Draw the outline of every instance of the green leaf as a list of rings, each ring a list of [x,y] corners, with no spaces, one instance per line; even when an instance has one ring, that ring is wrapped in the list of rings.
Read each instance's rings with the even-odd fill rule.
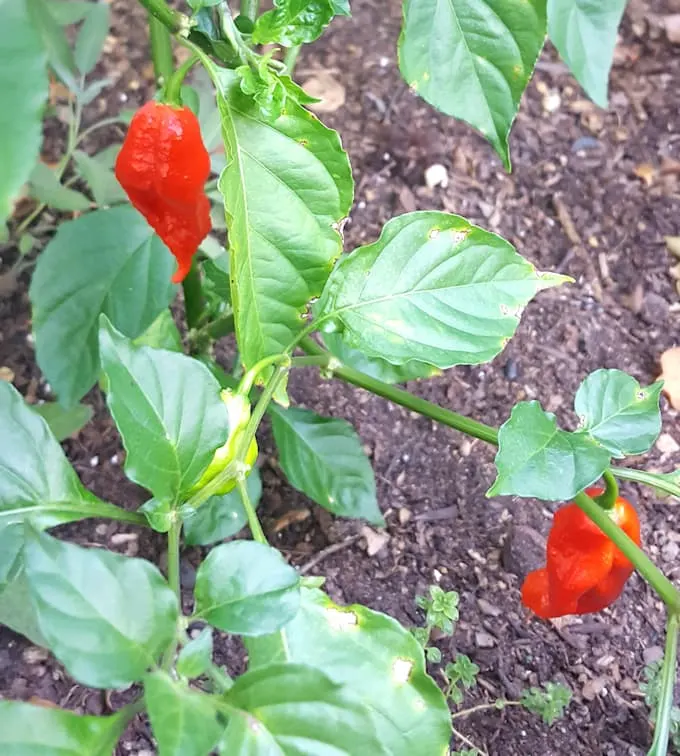
[[[223,90],[218,97],[226,152],[231,158],[220,179],[219,188],[225,200],[231,261],[232,289],[238,344],[245,367],[249,368],[262,358],[281,352],[305,325],[301,315],[310,299],[320,294],[341,247],[337,223],[350,212],[353,190],[350,167],[337,133],[325,127],[310,113],[289,98],[285,114],[270,122],[263,119],[256,104],[241,91],[237,77],[227,72],[222,74]]]
[[[73,156],[78,172],[88,184],[97,205],[105,206],[127,202],[127,196],[111,170],[96,157],[92,157],[80,150],[76,150]]]
[[[353,691],[370,710],[380,741],[387,752],[393,756],[404,756],[444,754],[451,736],[451,722],[447,704],[440,690],[426,672],[423,651],[416,639],[393,618],[358,605],[345,607],[334,604],[323,592],[315,589],[302,589],[302,604],[296,617],[278,633],[267,637],[246,639],[251,669],[278,663],[307,664],[318,668],[335,682]]]
[[[75,220],[61,224],[58,231],[39,257],[30,290],[33,312],[33,323],[38,363],[63,405],[72,406],[93,386],[99,374],[98,320],[101,313],[106,314],[117,329],[133,339],[143,333],[173,298],[175,289],[169,281],[175,266],[174,259],[143,218],[130,205],[90,213]]]
[[[208,756],[213,750],[226,726],[218,721],[216,704],[209,695],[193,691],[183,684],[170,678],[166,672],[157,671],[147,676],[144,682],[144,696],[154,736],[157,742],[159,756]]]
[[[330,0],[330,2],[334,15],[351,16],[351,12],[350,7],[349,0]]]
[[[44,419],[52,433],[58,441],[62,441],[77,433],[91,420],[93,413],[92,407],[88,405],[78,404],[68,410],[53,402],[45,402],[45,403],[31,406],[31,409]]]
[[[250,541],[233,541],[215,547],[198,569],[195,590],[195,616],[228,633],[244,635],[261,635],[273,632],[290,620],[297,612],[300,601],[299,577],[296,570],[288,565],[277,550],[266,545]]]
[[[122,712],[109,717],[81,716],[70,711],[34,705],[18,701],[2,700],[0,704],[0,750],[4,756],[109,756],[128,723],[128,717]]]
[[[574,409],[579,417],[582,430],[586,431],[616,458],[644,453],[649,450],[656,440],[661,430],[661,417],[659,407],[659,397],[664,384],[660,381],[644,389],[634,378],[619,370],[600,369],[592,373],[583,381],[575,396]]]
[[[380,357],[396,365],[403,365],[413,360],[444,368],[460,364],[477,364],[489,361],[499,353],[515,332],[524,307],[538,291],[571,280],[555,274],[540,273],[517,253],[507,241],[470,223],[462,217],[439,212],[414,212],[389,220],[377,242],[357,249],[337,264],[314,311],[325,331],[340,331],[346,344],[371,357]]]
[[[87,549],[60,541],[26,524],[24,554],[26,574],[40,629],[53,653],[76,681],[93,688],[119,688],[141,680],[146,670],[154,664],[175,634],[178,615],[177,599],[156,567],[144,560],[126,557],[103,550]]]
[[[228,255],[225,253],[214,259],[203,261],[202,266],[205,277],[204,286],[213,295],[220,301],[224,303],[231,303],[231,297]]]
[[[334,13],[330,0],[274,0],[274,9],[266,12],[259,16],[256,22],[252,38],[254,43],[258,44],[277,43],[289,47],[312,42],[320,36],[333,17]]]
[[[89,14],[93,4],[87,0],[49,0],[47,7],[49,12],[58,24],[63,25],[69,25],[77,23],[81,21]]]
[[[608,80],[617,38],[617,33],[626,5],[626,0],[608,0],[604,2],[597,0],[547,0],[548,30],[549,37],[576,78],[589,96],[601,107],[607,107],[608,95]]]
[[[510,418],[499,429],[499,447],[495,461],[498,473],[496,480],[487,493],[488,496],[507,495],[534,497],[549,501],[560,501],[570,499],[599,478],[610,462],[610,453],[585,431],[571,433],[558,428],[555,415],[544,411],[537,401],[519,403],[513,408]]]
[[[441,375],[441,370],[433,366],[422,362],[410,361],[402,365],[394,365],[379,357],[368,357],[360,351],[349,346],[342,338],[341,334],[333,332],[323,333],[323,341],[327,349],[344,365],[391,384],[404,382]]]
[[[465,121],[481,132],[493,146],[509,171],[510,167],[508,136],[522,97],[544,43],[546,31],[546,0],[404,0],[404,22],[399,43],[399,61],[402,74],[409,86],[433,106],[445,113]]]
[[[46,58],[39,33],[34,26],[28,10],[27,0],[0,0],[0,48],[4,52],[0,72],[0,90],[2,94],[2,106],[0,115],[0,228],[12,213],[13,201],[28,178],[39,155],[42,138],[41,113],[48,94],[48,78],[46,68]]]
[[[30,594],[25,571],[21,567],[19,571],[4,587],[0,589],[0,625],[5,625],[15,632],[24,636],[37,646],[47,647],[47,642],[40,631],[36,614],[30,599]],[[12,527],[0,532],[0,548],[3,544],[3,537]],[[21,539],[23,543],[23,526],[15,526],[21,533]]]
[[[184,521],[184,537],[186,545],[208,545],[228,538],[239,532],[248,521],[237,488],[224,495],[211,497],[198,508],[188,508],[180,510]],[[258,468],[254,468],[246,480],[246,485],[251,502],[257,507],[262,493],[262,483]]]
[[[371,465],[364,452],[359,438],[351,425],[344,420],[320,417],[312,411],[296,408],[283,409],[277,407],[272,419],[273,434],[279,453],[281,467],[290,483],[324,508],[338,515],[346,517],[363,518],[374,524],[383,525],[384,520],[377,503],[375,479]]]
[[[75,63],[81,75],[84,76],[91,72],[100,57],[104,43],[109,31],[109,6],[107,2],[102,0],[91,4],[90,9],[78,34],[75,45],[74,55]]]
[[[175,501],[192,487],[210,463],[216,449],[226,442],[229,427],[226,407],[220,397],[220,385],[203,364],[183,354],[147,347],[136,347],[112,327],[106,317],[102,316],[100,343],[103,368],[108,381],[107,403],[120,433],[126,450],[125,473],[133,481],[149,490],[160,500]]]
[[[74,93],[78,93],[80,89],[80,83],[78,73],[73,54],[64,30],[55,21],[49,10],[49,2],[45,0],[21,0],[26,3],[34,26],[42,38],[42,44],[46,52],[49,64],[58,78]]]
[[[41,202],[57,210],[72,212],[89,210],[91,206],[90,200],[81,193],[63,186],[53,170],[40,160],[35,165],[29,178],[30,194]]]
[[[286,664],[263,667],[240,676],[224,697],[232,711],[226,733],[219,747],[219,753],[224,756],[235,754],[253,756],[385,756],[389,753],[377,739],[367,707],[358,701],[351,690],[337,684],[317,669],[297,664]]]
[[[193,639],[183,647],[178,657],[176,667],[179,675],[189,678],[196,678],[204,674],[211,665],[213,652],[213,635],[211,627],[205,627],[197,637]]]
[[[84,488],[44,420],[27,405],[19,393],[8,383],[0,381],[0,421],[4,442],[0,446],[0,540],[6,529],[29,518],[38,527],[45,528],[103,514],[110,507]],[[9,541],[2,541],[0,552],[0,589],[11,571],[21,549],[23,538],[17,529]]]
[[[133,340],[133,346],[145,346],[157,349],[162,349],[175,352],[183,352],[183,347],[182,338],[170,310],[166,308],[160,312],[158,316],[142,334]]]

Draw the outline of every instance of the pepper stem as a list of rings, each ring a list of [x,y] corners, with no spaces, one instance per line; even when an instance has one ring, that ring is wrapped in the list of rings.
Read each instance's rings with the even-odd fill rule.
[[[612,510],[618,497],[619,491],[618,484],[615,477],[610,470],[605,470],[602,476],[606,486],[604,493],[594,498],[594,500],[603,510]]]
[[[185,61],[182,65],[177,68],[167,80],[163,94],[163,99],[166,104],[178,107],[182,107],[181,89],[185,78],[192,66],[198,61],[198,57],[194,55]]]

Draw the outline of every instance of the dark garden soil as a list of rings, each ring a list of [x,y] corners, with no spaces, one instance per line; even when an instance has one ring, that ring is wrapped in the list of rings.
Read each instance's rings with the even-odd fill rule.
[[[514,340],[490,366],[453,368],[440,378],[410,386],[420,395],[488,423],[501,424],[517,400],[536,398],[573,428],[572,396],[585,374],[599,367],[622,368],[646,384],[658,375],[658,355],[678,342],[680,305],[663,236],[680,234],[680,57],[662,29],[661,15],[680,10],[677,0],[633,2],[625,20],[612,77],[611,108],[605,112],[590,104],[551,49],[544,52],[511,136],[514,172],[507,176],[489,146],[464,125],[439,115],[410,92],[398,75],[395,49],[400,23],[400,3],[353,0],[354,19],[340,20],[300,59],[297,78],[325,96],[333,110],[319,115],[340,132],[352,161],[357,182],[356,203],[346,230],[347,249],[376,237],[387,218],[409,210],[435,208],[459,213],[507,238],[539,268],[571,274],[577,283],[543,293],[528,308]],[[260,460],[265,487],[262,515],[269,538],[298,566],[316,560],[311,573],[328,575],[327,588],[337,601],[365,603],[410,624],[422,621],[413,599],[433,582],[461,594],[461,619],[453,639],[439,642],[445,660],[461,651],[481,667],[480,684],[465,704],[519,696],[524,687],[552,680],[565,682],[575,693],[565,718],[549,728],[518,708],[458,718],[455,726],[489,754],[536,756],[555,754],[644,754],[651,732],[639,687],[643,665],[661,656],[664,617],[661,604],[639,578],[632,578],[621,600],[602,614],[547,624],[527,615],[518,598],[522,577],[542,561],[540,536],[549,527],[550,509],[536,501],[484,498],[494,474],[492,449],[350,386],[323,380],[310,368],[291,379],[292,399],[321,413],[345,417],[355,425],[373,462],[388,529],[376,535],[359,523],[334,519],[286,485],[265,432]],[[76,686],[48,655],[7,630],[0,630],[0,697],[45,699],[81,712],[104,713],[118,706],[124,694],[105,695]],[[152,84],[143,17],[132,0],[112,0],[115,25],[103,67],[115,82],[91,107],[90,119],[143,102]],[[101,496],[133,509],[143,501],[143,493],[123,477],[121,444],[97,391],[86,398],[96,410],[95,420],[64,446],[83,481]],[[29,401],[50,397],[34,363],[25,280],[0,295],[0,368]],[[624,489],[640,508],[646,545],[655,561],[674,579],[680,578],[680,520],[677,502],[661,500],[635,486]],[[162,562],[163,540],[128,526],[89,522],[63,528],[66,537]],[[679,415],[664,404],[663,436],[644,465],[665,472],[680,464]],[[144,721],[132,724],[117,753],[149,756],[155,752]],[[443,165],[449,185],[428,188],[424,176],[433,164]],[[188,598],[199,552],[186,554],[183,575]],[[219,646],[220,660],[239,669],[238,648]],[[91,143],[92,150],[121,138],[112,128],[101,143]],[[46,147],[59,144],[60,130],[51,126]]]

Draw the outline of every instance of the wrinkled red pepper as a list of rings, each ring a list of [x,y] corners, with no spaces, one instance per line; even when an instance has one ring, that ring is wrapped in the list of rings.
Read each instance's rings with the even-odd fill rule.
[[[567,615],[597,612],[605,608],[618,598],[633,570],[633,565],[614,544],[582,511],[576,504],[572,503],[561,508],[555,513],[546,548],[546,566],[528,574],[522,587],[522,603],[538,615],[546,619]],[[640,525],[636,511],[626,499],[619,496],[609,514],[612,518],[636,544],[640,546]],[[603,489],[591,488],[585,491],[591,498],[603,494]]]
[[[133,205],[146,219],[177,259],[178,268],[172,278],[175,283],[182,281],[189,271],[193,255],[211,228],[209,200],[205,193],[204,186],[210,172],[210,157],[203,143],[197,118],[189,108],[149,101],[133,117],[115,165],[115,174]]]

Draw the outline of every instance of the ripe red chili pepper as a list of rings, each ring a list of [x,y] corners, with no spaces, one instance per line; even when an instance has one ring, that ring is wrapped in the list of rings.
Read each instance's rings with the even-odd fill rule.
[[[555,513],[546,548],[546,566],[528,574],[522,587],[522,602],[541,618],[552,618],[572,614],[582,614],[600,611],[617,599],[633,570],[633,565],[614,544],[582,511],[576,504],[571,503],[561,508]],[[618,497],[609,515],[636,544],[640,546],[640,525],[636,511],[626,499]],[[586,489],[588,496],[595,497],[603,493],[601,488]]]
[[[205,193],[204,186],[210,172],[210,157],[202,142],[198,120],[190,109],[150,101],[137,111],[133,118],[115,165],[115,174],[134,207],[143,215],[177,259],[178,268],[171,280],[176,283],[182,281],[190,269],[192,257],[211,228],[209,201]]]

